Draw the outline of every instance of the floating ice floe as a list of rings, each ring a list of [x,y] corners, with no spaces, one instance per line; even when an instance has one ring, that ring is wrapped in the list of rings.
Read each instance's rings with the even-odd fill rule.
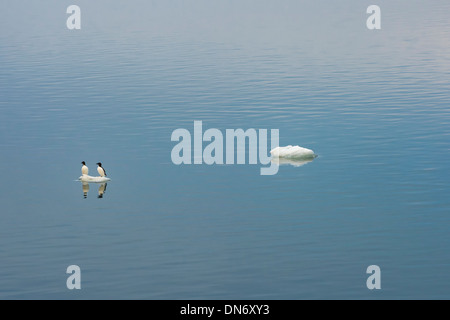
[[[313,161],[317,156],[314,151],[309,149],[298,146],[292,146],[290,145],[285,147],[278,147],[271,150],[272,159],[271,162],[280,165],[291,165],[295,167],[299,167]]]
[[[270,151],[271,154],[274,159],[278,158],[281,159],[281,158],[286,159],[309,159],[311,160],[317,157],[313,150],[312,150],[298,146],[294,146],[288,145],[290,146],[282,147],[277,147]]]
[[[111,179],[106,177],[94,177],[87,175],[82,175],[78,180],[83,182],[100,183],[104,183],[110,181],[111,181]]]

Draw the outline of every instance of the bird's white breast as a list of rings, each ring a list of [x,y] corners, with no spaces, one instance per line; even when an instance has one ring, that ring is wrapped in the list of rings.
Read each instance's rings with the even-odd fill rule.
[[[87,166],[84,165],[82,168],[82,174],[84,175],[88,175],[89,174],[89,170]]]
[[[105,171],[102,169],[104,168],[98,167],[97,170],[100,176],[103,177],[105,176]]]

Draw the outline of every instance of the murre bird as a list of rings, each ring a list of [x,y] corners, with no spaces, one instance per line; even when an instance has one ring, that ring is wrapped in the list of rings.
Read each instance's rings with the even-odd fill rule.
[[[82,171],[82,175],[88,175],[89,171],[88,167],[86,165],[85,161],[81,162],[82,166],[83,164],[81,171]]]
[[[105,170],[102,166],[102,163],[97,163],[98,167],[97,170],[100,176],[102,177],[106,177],[107,175]]]

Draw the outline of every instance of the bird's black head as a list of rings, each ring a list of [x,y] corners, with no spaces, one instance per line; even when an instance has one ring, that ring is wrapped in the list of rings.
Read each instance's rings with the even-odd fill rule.
[[[82,161],[81,163],[82,165],[86,165],[85,161]]]
[[[102,163],[101,164],[100,162],[96,164],[100,167],[102,167]]]

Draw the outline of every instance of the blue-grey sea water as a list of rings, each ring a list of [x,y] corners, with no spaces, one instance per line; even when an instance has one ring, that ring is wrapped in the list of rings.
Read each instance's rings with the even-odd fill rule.
[[[222,0],[126,1],[0,1],[0,299],[450,299],[450,199],[449,195],[450,123],[450,4],[447,0],[422,1],[375,1],[381,7],[381,30],[368,30],[366,8],[373,3],[366,1]],[[304,166],[283,165],[276,176],[260,176],[260,165],[173,165],[171,133],[179,127],[193,131],[194,120],[203,121],[204,129],[280,129],[280,145],[298,145],[315,150],[319,157]],[[93,175],[100,160],[111,179],[102,198],[98,198],[100,184],[90,184],[88,192],[77,179],[81,174],[81,161],[86,161]],[[81,266],[82,290],[68,290],[66,268],[71,265]],[[81,30],[66,29],[67,9],[72,3],[81,7]],[[372,264],[381,267],[381,290],[368,290],[366,268]]]

